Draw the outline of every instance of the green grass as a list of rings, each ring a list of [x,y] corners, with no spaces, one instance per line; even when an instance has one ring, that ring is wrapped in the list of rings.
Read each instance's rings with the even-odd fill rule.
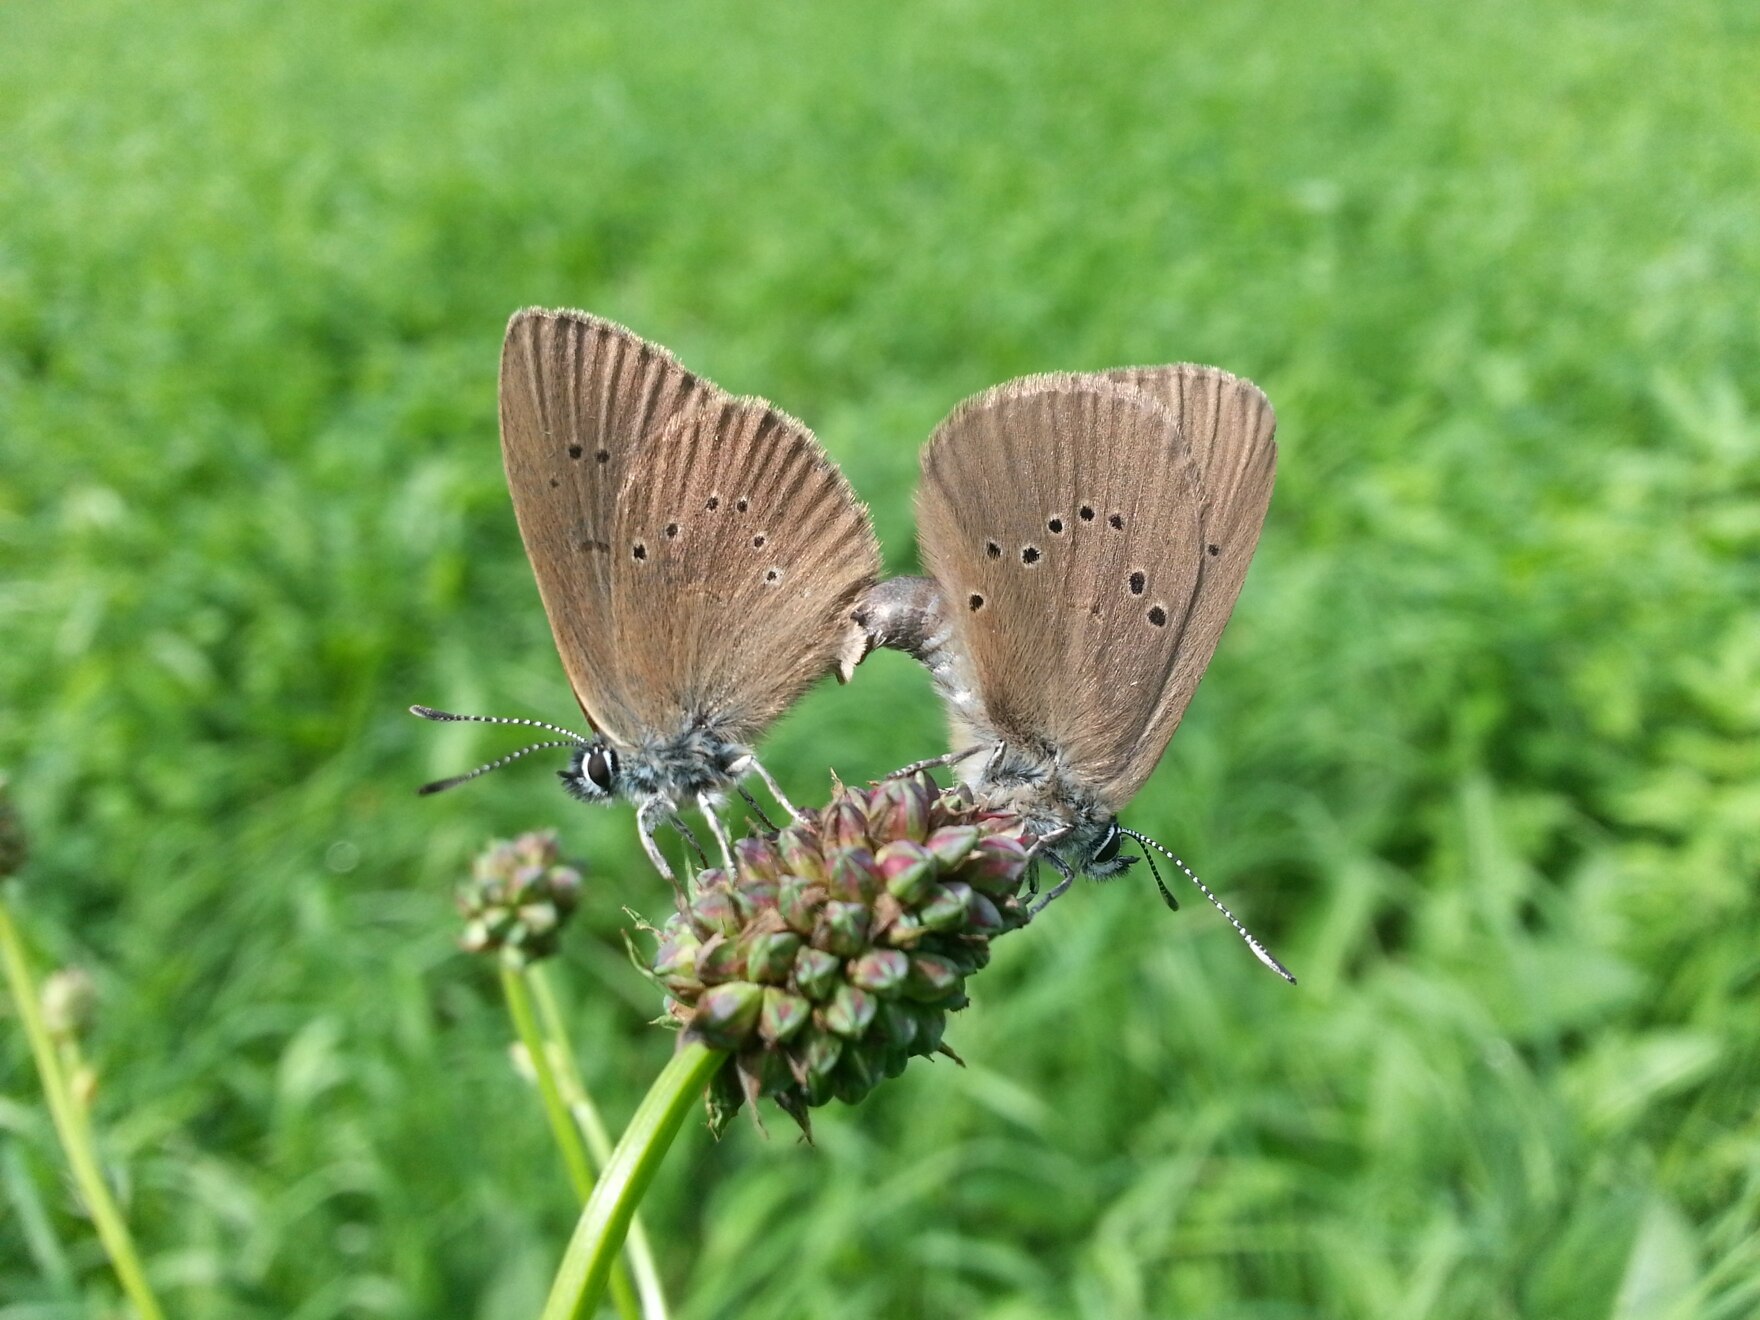
[[[1760,22],[1740,0],[1597,4],[888,5],[6,5],[0,23],[0,750],[37,843],[20,908],[42,967],[77,961],[101,982],[96,1118],[157,1288],[180,1317],[525,1317],[535,1314],[576,1212],[534,1096],[511,1068],[494,971],[455,952],[450,884],[485,837],[558,822],[591,888],[559,969],[600,1103],[621,1123],[671,1048],[621,947],[622,905],[664,910],[627,811],[574,807],[536,763],[430,802],[412,788],[510,745],[492,732],[419,725],[409,701],[568,720],[573,709],[518,542],[495,451],[494,363],[505,316],[524,303],[583,306],[627,322],[733,390],[766,394],[816,428],[873,507],[892,567],[909,569],[915,447],[956,399],[1014,373],[1173,359],[1212,361],[1258,380],[1280,410],[1281,476],[1263,546],[1216,665],[1130,822],[1181,850],[1303,980],[1282,986],[1200,902],[1169,916],[1143,880],[1083,888],[1003,949],[948,1037],[971,1067],[918,1066],[859,1109],[823,1112],[818,1145],[688,1130],[643,1210],[682,1317],[1718,1317],[1760,1308],[1760,163]],[[72,1198],[18,1031],[0,1038],[0,1318],[117,1315],[116,1289]],[[941,748],[940,720],[924,677],[888,654],[801,704],[767,741],[767,759],[801,800]]]

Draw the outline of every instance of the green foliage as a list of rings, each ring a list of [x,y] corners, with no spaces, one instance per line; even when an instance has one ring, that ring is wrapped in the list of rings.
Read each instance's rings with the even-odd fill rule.
[[[815,427],[871,502],[892,566],[909,568],[914,448],[957,398],[1013,373],[1172,359],[1212,361],[1257,379],[1279,407],[1283,464],[1266,539],[1213,672],[1130,822],[1178,848],[1303,979],[1290,991],[1200,902],[1166,915],[1145,881],[1082,888],[1003,946],[948,1036],[971,1068],[917,1067],[858,1109],[825,1111],[816,1148],[687,1130],[643,1211],[684,1317],[1737,1317],[1760,1309],[1760,599],[1759,22],[1743,3],[1081,5],[362,4],[135,6],[80,0],[0,8],[0,751],[34,840],[21,908],[43,967],[77,961],[99,980],[97,1124],[161,1296],[182,1317],[531,1316],[577,1210],[530,1091],[512,1070],[493,971],[457,954],[451,888],[484,838],[557,822],[588,880],[560,965],[590,1076],[613,1123],[628,1115],[672,1045],[622,947],[623,905],[666,912],[628,813],[575,807],[535,763],[428,802],[412,788],[511,746],[497,731],[419,725],[409,701],[569,720],[572,707],[519,546],[495,454],[494,364],[505,316],[522,304],[579,305],[622,319],[732,389],[766,394]],[[0,1040],[0,1306],[39,1318],[98,1314],[115,1290],[68,1190],[17,1031]],[[791,796],[823,801],[828,764],[853,783],[941,747],[940,720],[922,674],[890,654],[802,703],[766,746]]]

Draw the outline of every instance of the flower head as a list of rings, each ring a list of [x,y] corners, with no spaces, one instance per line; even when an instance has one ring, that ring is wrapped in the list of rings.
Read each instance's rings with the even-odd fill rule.
[[[460,886],[456,902],[466,922],[460,945],[469,952],[496,952],[518,964],[537,960],[555,953],[562,928],[577,905],[582,879],[577,868],[561,863],[554,830],[523,834],[513,841],[495,841],[476,858],[470,879]]]
[[[735,845],[733,866],[702,872],[687,906],[663,925],[650,970],[668,992],[667,1009],[688,1035],[734,1056],[710,1091],[711,1122],[718,1132],[742,1105],[768,1095],[807,1130],[807,1110],[835,1098],[854,1103],[917,1056],[953,1052],[941,1043],[947,1013],[966,1006],[966,979],[989,962],[991,940],[1028,921],[1019,891],[1031,858],[1018,819],[977,809],[957,791],[942,794],[927,776],[885,781],[867,792],[840,787],[828,807],[774,834],[751,836]]]

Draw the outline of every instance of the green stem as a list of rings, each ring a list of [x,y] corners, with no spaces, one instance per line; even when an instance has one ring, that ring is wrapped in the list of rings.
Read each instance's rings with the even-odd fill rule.
[[[163,1313],[148,1283],[129,1231],[105,1181],[93,1147],[90,1130],[68,1088],[51,1036],[42,1016],[37,987],[32,978],[23,944],[4,902],[0,900],[0,956],[4,962],[8,986],[34,1055],[51,1117],[83,1199],[120,1282],[142,1320],[163,1320]]]
[[[595,1182],[593,1166],[555,1070],[551,1046],[540,1029],[528,987],[535,968],[522,970],[505,961],[501,965],[501,976],[510,1014],[533,1067],[545,1112],[577,1196],[584,1202],[590,1197]],[[614,1269],[611,1285],[615,1307],[622,1320],[642,1320],[641,1308],[626,1269]]]
[[[590,1154],[598,1168],[606,1167],[612,1152],[612,1144],[603,1121],[586,1088],[584,1076],[556,996],[542,964],[532,964],[526,974],[545,1031],[557,1053],[559,1085],[584,1134]],[[669,1312],[656,1260],[640,1216],[632,1214],[624,1251],[640,1300],[643,1320],[669,1320]],[[612,1287],[615,1295],[620,1278],[614,1273]]]
[[[560,1091],[545,1040],[539,1028],[525,979],[519,969],[504,961],[501,965],[501,979],[511,1017],[534,1070],[540,1095],[553,1135],[560,1150],[571,1182],[578,1196],[585,1202],[594,1188],[594,1174],[579,1130]]]
[[[697,1042],[689,1042],[675,1054],[645,1096],[604,1169],[602,1177],[584,1209],[554,1281],[541,1320],[581,1320],[596,1305],[631,1218],[690,1107],[728,1056]]]

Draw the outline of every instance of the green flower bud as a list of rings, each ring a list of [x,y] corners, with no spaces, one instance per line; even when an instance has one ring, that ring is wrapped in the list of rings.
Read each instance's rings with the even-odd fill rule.
[[[799,876],[785,875],[778,886],[778,910],[789,929],[804,937],[811,935],[816,926],[819,912],[827,896],[823,884]]]
[[[879,1001],[871,994],[853,985],[845,984],[837,987],[829,1004],[822,1011],[826,1029],[849,1040],[857,1039],[865,1032],[875,1016]]]
[[[779,984],[785,981],[793,967],[795,958],[802,945],[801,937],[789,931],[759,932],[748,939],[745,959],[748,978],[767,984]]]
[[[955,882],[939,886],[919,909],[918,915],[926,928],[933,931],[949,931],[962,926],[966,920],[972,891],[969,886]]]
[[[826,888],[831,899],[845,902],[865,904],[871,903],[880,889],[880,875],[876,867],[874,855],[865,847],[852,847],[835,850],[832,854]]]
[[[957,826],[949,825],[937,829],[926,838],[925,846],[944,867],[958,866],[978,845],[982,836],[977,828],[970,826]]]
[[[934,853],[919,843],[906,838],[887,843],[876,857],[875,861],[888,893],[904,904],[913,906],[922,900],[934,886],[939,863]]]
[[[957,992],[963,981],[963,974],[953,960],[943,955],[932,953],[918,953],[909,956],[909,968],[904,986],[905,992],[910,998],[923,1002],[931,1002],[943,999]]]
[[[753,835],[738,841],[734,846],[737,869],[742,878],[749,881],[778,881],[783,871],[779,850],[775,842],[761,836]]]
[[[851,799],[846,789],[822,817],[821,828],[827,850],[869,846],[867,819],[865,811]]]
[[[785,1042],[796,1036],[811,1018],[811,1004],[804,998],[777,987],[765,987],[758,1027],[759,1035],[768,1043],[775,1044]]]
[[[794,982],[804,994],[814,1001],[823,1001],[829,998],[841,978],[842,962],[836,956],[813,947],[803,947],[796,954],[794,974]]]
[[[910,969],[910,960],[906,954],[896,949],[873,949],[850,962],[846,969],[846,976],[852,985],[880,996],[890,996],[900,991]]]
[[[825,878],[825,865],[823,844],[816,831],[810,826],[797,823],[782,830],[777,837],[778,849],[784,871],[801,878],[805,881],[822,883]]]
[[[744,981],[708,987],[697,1000],[695,1012],[689,1024],[689,1031],[714,1049],[738,1050],[752,1034],[762,1008],[763,992],[761,987]]]
[[[813,936],[814,945],[843,958],[861,953],[867,945],[871,909],[859,902],[833,902],[825,904]]]

